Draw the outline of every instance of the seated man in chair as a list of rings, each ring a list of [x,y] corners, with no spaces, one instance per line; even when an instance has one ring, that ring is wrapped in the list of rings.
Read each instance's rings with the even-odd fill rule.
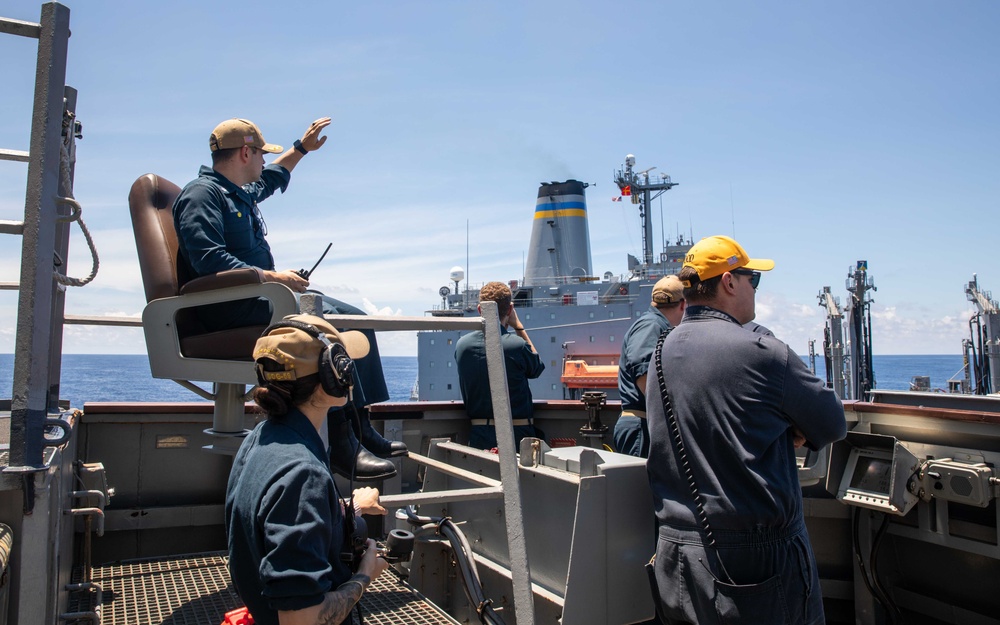
[[[189,279],[232,269],[255,267],[261,269],[267,281],[279,282],[297,293],[304,293],[310,282],[293,270],[276,271],[273,256],[265,237],[267,229],[257,205],[279,189],[284,192],[289,182],[291,172],[304,155],[323,146],[327,137],[320,134],[332,121],[327,117],[314,121],[292,148],[282,153],[282,147],[265,142],[258,127],[246,119],[230,119],[219,124],[210,135],[209,145],[212,155],[212,167],[202,167],[197,178],[184,187],[173,206],[173,216],[179,244],[179,273]],[[380,479],[395,474],[395,466],[385,458],[407,454],[404,444],[385,440],[371,426],[366,406],[389,399],[374,332],[367,330],[371,347],[369,355],[356,363],[355,403],[361,416],[358,436],[333,436],[334,431],[351,430],[343,409],[330,412],[331,441],[341,441],[331,447],[331,466],[341,474],[350,474],[358,438],[363,446],[359,453],[356,479]],[[268,323],[271,316],[270,303],[263,299],[250,299],[239,302],[204,306],[197,311],[201,323],[210,331]],[[365,314],[360,309],[323,295],[324,314]],[[264,153],[279,153],[273,163],[264,165]]]

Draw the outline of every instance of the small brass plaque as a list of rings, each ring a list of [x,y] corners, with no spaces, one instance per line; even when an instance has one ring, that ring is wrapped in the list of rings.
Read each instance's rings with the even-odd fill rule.
[[[168,449],[187,448],[189,442],[187,437],[179,435],[158,435],[156,442],[156,449]]]

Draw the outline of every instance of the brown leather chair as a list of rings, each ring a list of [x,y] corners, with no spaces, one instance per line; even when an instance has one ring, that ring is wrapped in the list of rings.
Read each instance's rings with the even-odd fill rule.
[[[233,270],[192,279],[182,274],[178,256],[178,244],[171,208],[181,188],[169,181],[151,173],[136,179],[129,194],[129,204],[147,304],[143,312],[143,325],[152,377],[171,379],[205,398],[215,401],[215,417],[211,434],[226,435],[243,435],[245,386],[257,383],[252,361],[253,345],[266,326],[253,326],[221,331],[209,332],[199,323],[193,308],[202,305],[260,297],[270,300],[274,310],[272,322],[299,311],[297,301],[291,290],[281,284],[264,281],[262,271],[253,268]],[[214,394],[197,387],[192,381],[211,382],[216,385]]]

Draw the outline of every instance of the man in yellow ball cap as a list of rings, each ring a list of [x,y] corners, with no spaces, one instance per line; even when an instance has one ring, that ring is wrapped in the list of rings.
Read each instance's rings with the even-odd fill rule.
[[[794,449],[804,443],[815,450],[846,436],[846,424],[841,400],[807,369],[802,359],[778,339],[743,327],[755,317],[755,296],[762,272],[773,270],[773,260],[751,258],[731,237],[715,236],[701,240],[690,249],[680,274],[688,307],[683,322],[665,338],[650,367],[646,391],[651,447],[647,467],[658,527],[658,541],[653,569],[659,596],[654,597],[664,622],[709,624],[745,622],[815,624],[825,622],[818,573],[805,526]]]

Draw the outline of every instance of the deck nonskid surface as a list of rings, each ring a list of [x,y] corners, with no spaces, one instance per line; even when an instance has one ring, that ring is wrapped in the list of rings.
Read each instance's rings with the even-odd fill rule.
[[[228,611],[241,607],[242,603],[231,584],[224,551],[178,557],[129,561],[92,568],[90,580],[102,587],[101,621],[103,625],[219,625]],[[404,623],[418,625],[446,625],[456,622],[441,613],[392,573],[388,572],[374,582],[361,601],[365,625],[375,625]],[[74,593],[70,609],[74,612],[94,611],[97,594],[93,591]],[[74,582],[83,581],[83,570],[77,569],[74,575]],[[358,623],[355,611],[353,622]]]

